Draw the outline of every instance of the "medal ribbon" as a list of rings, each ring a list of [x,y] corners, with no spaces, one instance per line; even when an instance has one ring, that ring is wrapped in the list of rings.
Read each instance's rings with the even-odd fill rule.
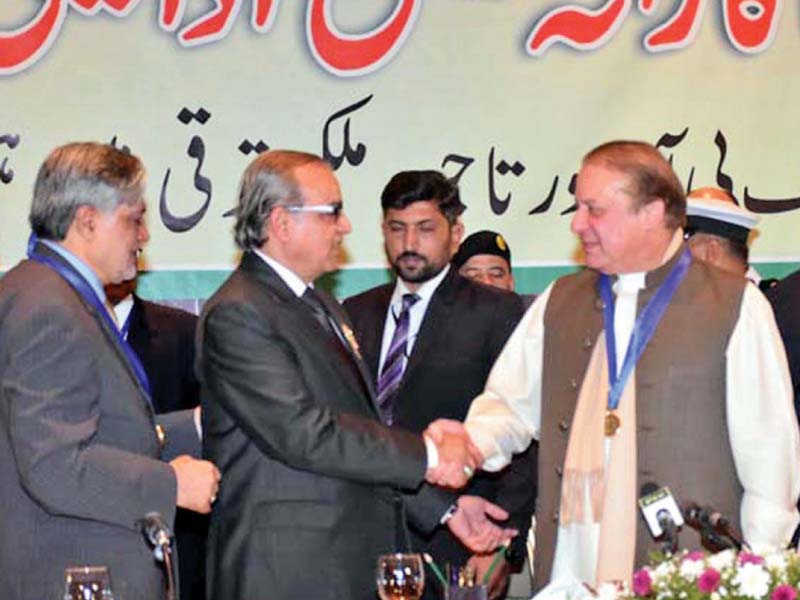
[[[29,240],[27,254],[29,258],[52,269],[66,281],[81,297],[85,299],[116,336],[129,364],[132,368],[140,385],[145,392],[148,404],[153,408],[149,380],[141,362],[138,357],[122,335],[118,328],[109,315],[105,306],[89,283],[79,274],[61,262],[49,256],[38,253],[35,248],[38,240],[33,233]]]
[[[603,303],[603,317],[608,367],[609,381],[608,409],[612,411],[617,409],[626,383],[640,357],[653,335],[672,297],[687,273],[691,260],[691,254],[686,247],[681,256],[650,300],[643,308],[635,321],[631,336],[621,369],[618,374],[614,321],[615,299],[612,289],[611,278],[605,274],[601,274],[599,282],[599,290]]]

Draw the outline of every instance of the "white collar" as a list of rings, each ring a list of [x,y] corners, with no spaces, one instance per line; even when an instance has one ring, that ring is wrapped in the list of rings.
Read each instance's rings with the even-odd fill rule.
[[[295,273],[290,269],[275,259],[257,249],[252,249],[253,253],[261,259],[272,268],[297,297],[301,297],[307,288],[312,286],[307,284]]]
[[[420,300],[419,304],[426,305],[449,271],[450,265],[448,264],[442,271],[432,278],[422,283],[414,293],[419,296]],[[400,305],[404,295],[412,293],[405,282],[398,276],[391,302],[392,306]]]

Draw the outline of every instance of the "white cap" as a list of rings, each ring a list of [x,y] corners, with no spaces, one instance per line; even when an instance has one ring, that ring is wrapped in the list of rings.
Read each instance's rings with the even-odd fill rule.
[[[708,233],[726,238],[746,244],[750,230],[755,226],[759,219],[758,215],[736,204],[726,192],[717,188],[701,188],[690,193],[687,198],[687,233]]]

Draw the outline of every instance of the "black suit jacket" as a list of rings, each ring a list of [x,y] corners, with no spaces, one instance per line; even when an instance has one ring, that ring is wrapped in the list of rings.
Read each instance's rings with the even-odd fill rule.
[[[194,372],[196,316],[183,310],[143,300],[134,294],[127,340],[141,360],[149,378],[153,403],[157,413],[163,413],[192,408],[199,405],[199,383]]]
[[[134,294],[132,308],[130,313],[127,340],[140,359],[148,376],[153,404],[158,414],[197,407],[200,401],[200,387],[194,371],[196,316],[183,310],[143,300]],[[178,550],[178,564],[181,600],[203,600],[205,596],[205,543],[209,521],[208,516],[178,508],[175,519],[175,533]]]
[[[795,411],[800,419],[800,270],[791,274],[772,287],[766,290],[765,294],[772,306],[777,324],[785,347],[794,390]]]
[[[208,590],[210,598],[331,599],[375,599],[374,569],[377,555],[394,550],[394,486],[413,489],[422,482],[426,466],[425,450],[421,436],[379,424],[366,367],[338,339],[315,319],[307,304],[297,297],[265,262],[248,251],[239,266],[208,303],[200,320],[198,349],[206,456],[222,470],[222,483],[212,515],[208,543]],[[328,309],[341,324],[348,321],[337,303],[327,298]]]
[[[465,420],[472,399],[482,391],[491,368],[510,334],[523,313],[523,304],[519,296],[470,281],[451,269],[433,294],[422,322],[399,389],[395,410],[395,425],[422,432],[429,423],[439,418]],[[522,531],[527,530],[535,496],[535,463],[529,458],[516,463],[520,468],[510,475],[480,474],[473,479],[465,493],[481,495],[491,500],[501,500],[512,513],[512,523]],[[373,377],[377,381],[382,338],[388,309],[395,284],[386,284],[345,300],[344,306],[353,322],[363,355]],[[417,545],[431,552],[439,563],[464,564],[470,554],[447,529],[439,528],[433,536],[414,532]]]

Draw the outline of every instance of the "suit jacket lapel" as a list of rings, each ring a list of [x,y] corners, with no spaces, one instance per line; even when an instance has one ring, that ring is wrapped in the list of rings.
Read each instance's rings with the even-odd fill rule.
[[[365,398],[367,406],[375,414],[372,386],[368,379],[362,376],[363,366],[354,354],[348,351],[338,339],[321,325],[311,313],[311,310],[302,299],[298,298],[274,270],[264,261],[253,253],[248,252],[243,255],[240,268],[246,274],[268,288],[277,298],[289,308],[292,316],[299,323],[293,330],[307,342],[303,345],[310,352],[317,354],[321,364],[330,363],[332,356],[338,356],[343,368],[334,369],[361,396]],[[341,311],[332,313],[338,315]]]
[[[318,293],[330,313],[336,320],[345,339],[346,344],[344,344],[351,358],[357,367],[363,382],[368,389],[370,398],[374,404],[376,394],[373,380],[361,354],[361,351],[354,334],[352,325],[346,314],[339,304],[332,298],[324,293]]]
[[[451,268],[447,275],[435,291],[431,298],[416,337],[413,349],[408,361],[398,393],[398,398],[402,398],[404,388],[418,369],[424,366],[424,362],[430,354],[430,349],[435,346],[436,336],[447,316],[447,309],[454,301],[457,273]]]
[[[385,322],[388,317],[389,304],[394,290],[394,285],[386,285],[380,288],[375,300],[359,318],[360,328],[361,352],[368,368],[373,382],[377,382],[379,365]]]
[[[107,321],[102,315],[98,314],[95,308],[76,290],[71,285],[65,281],[65,283],[76,296],[98,325],[103,334],[129,375],[139,392],[148,414],[152,417],[153,411],[148,392],[142,387],[141,383],[120,344],[116,331],[111,330]],[[56,252],[53,251],[44,244],[39,243],[36,248],[36,252],[42,254],[46,254],[64,265],[80,277],[83,278],[67,261]]]

